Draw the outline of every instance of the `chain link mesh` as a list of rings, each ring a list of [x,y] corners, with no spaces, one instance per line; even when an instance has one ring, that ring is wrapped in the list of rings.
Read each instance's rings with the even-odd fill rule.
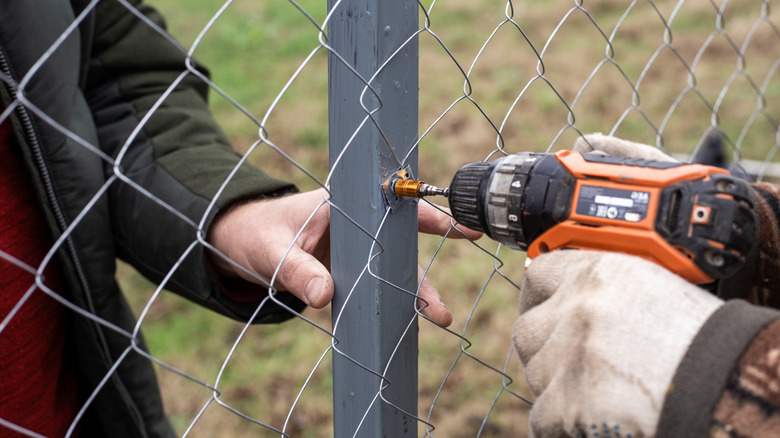
[[[419,178],[444,187],[460,165],[517,152],[567,150],[582,133],[599,132],[653,145],[684,159],[698,153],[714,135],[719,138],[732,169],[741,169],[758,180],[777,181],[780,177],[777,161],[780,91],[777,17],[768,1],[544,1],[492,1],[444,0],[419,2],[419,31],[407,44],[420,43],[420,134],[412,153],[419,153]],[[34,276],[26,293],[0,321],[0,338],[32,294],[45,293],[67,307],[75,318],[86,318],[131,340],[129,347],[112,360],[116,368],[131,355],[143,355],[155,363],[167,412],[178,435],[185,436],[329,436],[333,431],[331,359],[340,352],[328,310],[292,311],[293,320],[279,325],[254,325],[235,322],[211,313],[166,291],[166,281],[155,287],[122,262],[118,274],[139,322],[128,332],[46,287],[42,274],[54,253],[112,185],[125,184],[153,199],[199,233],[179,262],[198,246],[207,246],[203,228],[122,171],[122,160],[130,148],[132,136],[115,157],[74,133],[64,132],[114,171],[37,267],[29,265],[0,248],[0,257]],[[167,16],[173,35],[167,42],[212,68],[210,79],[190,63],[180,66],[178,79],[163,93],[133,134],[164,104],[178,81],[194,76],[211,89],[211,108],[244,160],[307,190],[326,187],[331,176],[327,153],[327,68],[329,16],[323,2],[306,0],[283,2],[149,0]],[[484,238],[475,242],[420,235],[419,263],[454,315],[454,325],[446,329],[420,319],[418,412],[410,413],[420,436],[527,436],[527,414],[532,401],[510,338],[525,255],[502,247]],[[0,115],[1,121],[20,106],[61,130],[55,119],[24,98],[28,80],[36,74],[36,65],[21,82],[4,75],[0,79],[20,94]],[[415,239],[414,232],[406,236],[373,236],[355,222],[355,234],[369,236],[379,248],[385,238]],[[0,418],[0,426],[31,436],[39,435]],[[40,59],[38,66],[57,53],[63,41],[57,40]],[[319,208],[339,209],[325,190]],[[108,373],[83,405],[85,409],[112,374]],[[157,27],[128,2],[120,1],[131,13]],[[71,33],[98,2],[91,2],[70,29]],[[366,257],[365,275],[370,275],[375,248]],[[277,299],[271,287],[268,297],[257,310]],[[414,296],[418,291],[396,287],[398,293]],[[350,54],[333,53],[349,66]],[[376,403],[388,403],[378,387]],[[140,343],[139,332],[144,331],[149,348]],[[399,153],[399,165],[410,157]],[[395,278],[377,278],[392,285]]]

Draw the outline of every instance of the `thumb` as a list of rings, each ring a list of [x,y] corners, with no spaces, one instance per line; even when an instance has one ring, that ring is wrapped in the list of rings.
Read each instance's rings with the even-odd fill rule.
[[[628,157],[644,159],[667,162],[677,162],[677,160],[663,152],[662,150],[650,145],[635,142],[599,133],[592,133],[577,138],[573,146],[572,150],[576,152],[586,153],[587,152],[601,152],[608,155]]]
[[[281,263],[275,280],[285,289],[299,298],[312,307],[321,308],[325,306],[331,301],[334,290],[333,280],[327,269],[316,258],[299,247],[295,245],[284,258],[280,257]]]

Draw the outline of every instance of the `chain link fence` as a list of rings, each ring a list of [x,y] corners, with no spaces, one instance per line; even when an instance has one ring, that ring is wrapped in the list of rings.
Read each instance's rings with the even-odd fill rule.
[[[343,275],[334,256],[338,303],[332,309],[293,311],[289,322],[268,325],[233,322],[146,281],[128,264],[119,261],[118,277],[139,321],[126,331],[42,285],[41,275],[52,254],[37,266],[24,263],[2,247],[2,260],[32,273],[28,291],[0,319],[0,339],[33,293],[54,296],[74,318],[89,320],[132,341],[113,361],[117,367],[133,355],[153,360],[168,416],[179,436],[333,436],[374,436],[372,413],[385,410],[392,425],[378,424],[399,436],[482,437],[528,435],[527,415],[532,399],[510,339],[525,256],[484,238],[477,241],[420,235],[413,228],[414,203],[409,202],[400,214],[384,203],[378,187],[388,172],[409,166],[417,178],[444,187],[461,165],[517,152],[567,150],[581,134],[599,132],[653,145],[686,160],[720,138],[727,166],[760,180],[777,181],[780,105],[778,17],[768,1],[499,1],[444,0],[412,2],[404,17],[406,30],[396,34],[396,23],[347,37],[362,44],[390,35],[393,41],[377,48],[372,72],[353,51],[334,44],[337,27],[348,21],[384,23],[390,13],[372,2],[296,1],[147,0],[168,19],[171,46],[210,67],[210,78],[189,62],[175,67],[176,81],[195,78],[210,89],[210,108],[245,161],[304,190],[327,188],[317,208],[329,208],[342,233],[331,244],[356,278]],[[453,314],[453,324],[445,329],[416,314],[412,304],[418,292],[415,258]],[[86,140],[77,145],[107,163],[113,171],[82,211],[85,216],[111,186],[124,183],[177,214],[171,203],[148,191],[118,166],[128,148],[111,157]],[[54,39],[25,79],[1,76],[7,88],[22,91],[0,116],[1,121],[18,107],[26,108],[48,124],[58,123],[24,98],[28,79],[60,49],[62,41]],[[348,315],[383,314],[388,336],[375,337],[371,326],[338,332],[346,308],[368,293],[368,299]],[[328,96],[328,69],[351,79],[357,94]],[[366,376],[369,402],[340,409],[341,398],[361,398],[345,388]],[[182,225],[200,231],[180,260],[205,242],[201,224],[182,219]],[[349,186],[354,175],[357,198],[344,200],[332,185]],[[40,436],[0,416],[0,430]],[[78,215],[52,249],[58,249],[82,223]],[[140,20],[157,28],[134,4],[119,2]],[[165,103],[173,86],[155,97],[150,116]],[[102,389],[101,382],[84,401],[85,410]],[[351,112],[356,118],[337,128],[343,112]],[[71,30],[97,5],[89,2]],[[394,88],[411,101],[395,105]],[[272,288],[257,311],[275,299],[276,289]],[[369,307],[376,298],[396,311]],[[401,355],[408,368],[392,370]],[[349,348],[355,339],[362,347],[357,353]],[[349,156],[363,150],[362,163]],[[397,397],[396,388],[414,392]],[[168,274],[184,268],[176,263]]]

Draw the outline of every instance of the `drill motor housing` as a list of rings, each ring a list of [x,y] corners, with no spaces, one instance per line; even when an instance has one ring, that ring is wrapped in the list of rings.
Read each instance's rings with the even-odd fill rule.
[[[742,265],[755,244],[758,220],[755,210],[755,199],[749,183],[733,176],[721,168],[697,164],[655,161],[590,153],[561,151],[554,154],[527,152],[506,156],[490,162],[478,162],[465,165],[453,176],[448,197],[453,217],[464,226],[480,231],[510,248],[527,251],[530,259],[549,251],[563,248],[614,251],[636,255],[652,261],[696,284],[707,283],[733,275]]]

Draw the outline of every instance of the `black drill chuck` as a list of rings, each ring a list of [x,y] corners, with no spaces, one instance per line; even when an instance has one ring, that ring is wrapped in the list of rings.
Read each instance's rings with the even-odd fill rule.
[[[450,190],[448,198],[451,211],[457,222],[471,229],[485,233],[490,236],[489,229],[485,221],[484,203],[485,187],[495,163],[483,162],[475,162],[464,166],[455,173],[450,185]]]
[[[535,153],[520,153],[500,158],[492,162],[478,162],[465,165],[455,175],[450,185],[449,201],[454,219],[466,227],[483,232],[489,237],[513,249],[526,250],[529,243],[546,230],[567,217],[574,189],[574,179],[551,154]]]

